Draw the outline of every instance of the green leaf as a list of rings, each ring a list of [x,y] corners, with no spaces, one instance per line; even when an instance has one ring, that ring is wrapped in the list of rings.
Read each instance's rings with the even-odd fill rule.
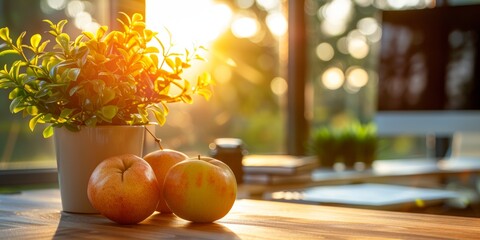
[[[60,114],[60,117],[65,118],[69,117],[73,112],[75,110],[73,109],[66,108],[62,110]]]
[[[53,130],[53,126],[51,125],[47,126],[43,131],[43,136],[44,138],[48,138],[52,136],[53,136],[54,131]]]
[[[22,103],[24,98],[22,97],[17,97],[12,100],[12,101],[9,108],[12,113],[16,113],[24,109],[25,108],[21,106]]]
[[[55,79],[57,73],[57,69],[58,65],[54,65],[52,66],[51,67],[49,72],[49,76],[51,79]],[[51,65],[47,66],[50,67],[50,66]]]
[[[16,88],[12,90],[9,94],[9,99],[12,100],[16,98],[20,93],[21,92],[20,88]]]
[[[83,88],[83,85],[77,85],[73,87],[69,90],[69,96],[73,96],[79,89]]]
[[[13,88],[17,86],[16,84],[8,79],[6,80],[8,81],[1,81],[0,79],[0,89],[4,89]]]
[[[34,85],[32,84],[31,83],[34,81],[38,79],[34,76],[27,75],[23,75],[21,76],[22,80],[21,81],[24,85],[28,85],[29,84]],[[28,86],[24,86],[26,87]]]
[[[85,121],[85,125],[91,127],[92,127],[96,126],[97,120],[97,118],[95,117],[91,117],[93,118],[90,118],[86,120]]]
[[[114,90],[110,88],[106,88],[103,93],[102,100],[103,104],[106,104],[115,98],[116,94]]]
[[[71,68],[67,70],[67,79],[70,81],[76,81],[80,73],[80,69],[78,68]]]
[[[47,123],[45,122],[49,122],[52,121],[53,117],[52,118],[52,114],[48,113],[49,114],[44,114],[41,119],[41,121]]]
[[[104,118],[105,118],[109,120],[113,119],[116,115],[118,111],[118,107],[113,105],[108,105],[103,107],[102,106],[101,113]]]
[[[27,113],[30,115],[34,116],[38,114],[38,108],[35,106],[27,106],[26,109]]]
[[[43,88],[37,92],[36,92],[34,96],[36,97],[34,98],[41,98],[46,96],[49,95],[50,91],[50,89],[46,87],[44,88]]]

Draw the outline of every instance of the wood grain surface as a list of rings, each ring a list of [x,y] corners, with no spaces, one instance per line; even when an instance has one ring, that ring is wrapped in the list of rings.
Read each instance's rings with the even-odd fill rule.
[[[70,214],[61,211],[60,195],[57,189],[26,191],[19,194],[0,195],[0,239],[159,239],[320,239],[480,239],[480,219],[445,216],[394,212],[298,204],[253,200],[237,200],[233,208],[227,216],[214,223],[208,224],[195,224],[181,219],[172,214],[154,214],[146,220],[139,224],[125,226],[114,223],[100,215],[82,214]]]

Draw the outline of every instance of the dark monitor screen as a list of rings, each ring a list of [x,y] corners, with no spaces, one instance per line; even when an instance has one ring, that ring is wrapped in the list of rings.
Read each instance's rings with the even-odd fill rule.
[[[382,35],[378,66],[379,79],[378,83],[377,114],[375,118],[379,134],[399,134],[403,133],[449,135],[456,132],[467,131],[480,131],[480,4],[469,6],[455,6],[413,10],[391,11],[382,11]]]
[[[384,11],[382,15],[382,33],[381,48],[379,58],[378,111],[457,110],[480,110],[480,4],[471,6],[456,6],[414,10],[392,11]]]

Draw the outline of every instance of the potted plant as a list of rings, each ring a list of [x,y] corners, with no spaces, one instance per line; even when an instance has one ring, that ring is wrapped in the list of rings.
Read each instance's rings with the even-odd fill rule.
[[[331,168],[336,163],[343,163],[346,168],[354,168],[356,163],[363,163],[366,168],[371,168],[373,162],[375,158],[378,144],[378,138],[376,134],[376,128],[373,123],[363,124],[355,122],[344,128],[334,128],[325,126],[317,128],[312,134],[312,135],[307,146],[309,151],[317,156],[321,166],[324,167]]]
[[[0,89],[9,89],[10,111],[30,118],[29,127],[33,131],[38,123],[47,124],[43,131],[43,137],[50,137],[55,133],[55,144],[63,206],[65,211],[78,212],[88,212],[93,211],[86,197],[86,185],[89,176],[98,162],[111,155],[125,153],[142,154],[144,126],[151,123],[151,114],[160,125],[165,122],[169,104],[175,102],[192,103],[194,95],[200,95],[208,99],[211,95],[211,79],[208,73],[200,74],[195,82],[185,79],[184,70],[190,68],[193,61],[204,59],[199,55],[204,48],[195,46],[180,53],[173,50],[171,39],[167,42],[160,40],[156,33],[147,28],[141,14],[126,15],[122,12],[123,18],[117,19],[124,29],[109,31],[106,26],[100,27],[96,33],[84,32],[75,38],[62,31],[66,20],[56,23],[44,20],[51,27],[47,35],[35,34],[29,39],[29,44],[24,44],[25,32],[21,33],[15,40],[11,38],[8,27],[0,28],[0,56],[10,53],[19,57],[0,70]],[[70,189],[74,200],[81,198],[86,207],[67,206],[66,193]],[[50,36],[56,41],[52,49],[47,48],[50,41],[43,39]],[[86,173],[79,173],[80,167],[86,167]],[[80,186],[71,185],[77,182],[81,184],[80,189],[72,189]]]

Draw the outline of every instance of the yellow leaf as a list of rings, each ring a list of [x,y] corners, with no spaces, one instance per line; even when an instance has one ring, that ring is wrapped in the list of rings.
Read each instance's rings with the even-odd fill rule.
[[[30,39],[30,42],[33,48],[34,47],[35,49],[38,48],[39,45],[42,38],[43,37],[39,34],[37,34],[33,35]]]
[[[175,64],[177,71],[182,68],[183,63],[179,57],[176,57],[175,60]]]
[[[182,95],[181,97],[182,101],[189,104],[193,103],[193,100],[191,96],[189,95]]]
[[[34,116],[34,117],[30,119],[29,123],[29,127],[32,132],[34,130],[36,125],[38,121],[42,115],[38,115]]]
[[[0,31],[0,38],[1,38],[5,41],[7,41],[9,38],[9,28],[7,27],[3,27],[5,28],[1,28]]]
[[[165,59],[165,60],[168,66],[173,70],[175,69],[175,64],[172,59],[168,58]]]
[[[23,40],[24,36],[25,38],[26,32],[22,32],[17,39],[16,43],[18,48],[21,48]]]
[[[154,114],[155,118],[159,125],[164,125],[164,124],[166,121],[166,116],[168,112],[169,111],[157,105],[153,105],[151,109],[152,113]]]
[[[134,13],[132,17],[132,21],[135,22],[144,20],[143,19],[143,15],[142,15],[138,13]]]
[[[97,30],[96,35],[96,39],[100,40],[105,34],[107,32],[108,28],[107,26],[102,26]]]
[[[90,32],[83,32],[82,34],[88,38],[89,39],[94,39],[95,38],[93,34]]]

